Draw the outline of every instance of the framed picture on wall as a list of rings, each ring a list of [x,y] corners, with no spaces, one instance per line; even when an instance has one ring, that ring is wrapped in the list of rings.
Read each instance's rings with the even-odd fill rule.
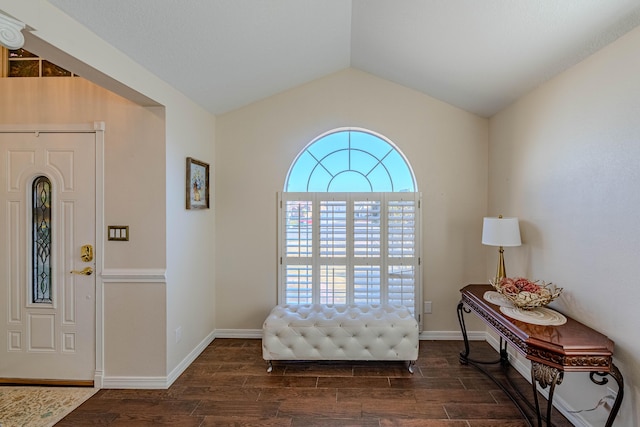
[[[209,164],[187,157],[186,162],[186,209],[209,209]]]

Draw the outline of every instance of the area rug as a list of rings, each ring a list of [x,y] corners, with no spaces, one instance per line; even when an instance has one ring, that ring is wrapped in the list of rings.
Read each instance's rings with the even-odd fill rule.
[[[47,427],[52,426],[59,421],[98,391],[98,389],[86,387],[26,387],[0,386],[0,427]]]

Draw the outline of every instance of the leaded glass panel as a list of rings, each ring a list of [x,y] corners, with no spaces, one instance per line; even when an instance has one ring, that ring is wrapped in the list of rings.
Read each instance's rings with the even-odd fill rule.
[[[51,223],[51,197],[52,193],[50,180],[44,176],[40,176],[34,180],[32,191],[32,264],[33,271],[32,280],[32,303],[52,303],[51,286],[52,281],[51,260],[52,236]]]
[[[15,50],[7,50],[8,68],[7,77],[69,77],[74,75],[71,72],[38,56],[24,49],[19,49]]]
[[[71,77],[72,73],[57,65],[43,59],[42,64],[42,77]]]
[[[22,48],[14,50],[9,50],[9,58],[39,58],[34,54]]]
[[[39,77],[40,71],[40,62],[37,60],[23,60],[19,61],[9,61],[9,71],[8,73],[9,77]]]

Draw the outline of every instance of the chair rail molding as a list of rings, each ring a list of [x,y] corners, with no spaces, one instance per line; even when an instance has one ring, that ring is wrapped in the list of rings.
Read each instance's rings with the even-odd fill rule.
[[[104,283],[136,282],[147,283],[166,283],[166,269],[104,269],[100,276]]]
[[[25,38],[21,31],[25,28],[25,24],[2,13],[0,13],[0,44],[11,50],[22,48],[25,42]]]

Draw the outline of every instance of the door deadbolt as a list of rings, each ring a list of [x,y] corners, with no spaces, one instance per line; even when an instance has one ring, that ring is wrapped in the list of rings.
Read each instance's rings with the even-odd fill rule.
[[[81,248],[81,257],[82,261],[87,262],[89,262],[93,260],[93,249],[92,245],[88,244],[89,245],[83,245]]]

